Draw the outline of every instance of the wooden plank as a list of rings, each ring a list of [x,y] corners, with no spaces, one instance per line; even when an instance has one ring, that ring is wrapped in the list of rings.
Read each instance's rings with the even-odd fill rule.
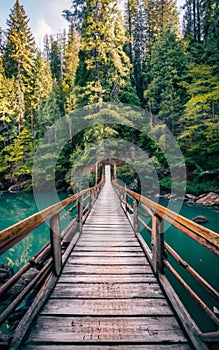
[[[173,314],[166,300],[162,298],[163,299],[154,299],[148,298],[147,300],[143,299],[50,299],[42,310],[41,315],[63,315],[63,317],[68,316],[83,316],[81,315],[90,316],[134,316],[145,316],[152,315],[154,316],[173,315]]]
[[[80,240],[78,244],[79,244],[80,247],[82,245],[87,247],[91,246],[92,247],[105,247],[103,248],[110,247],[131,247],[132,249],[135,247],[139,247],[139,243],[137,242],[131,242],[127,241],[127,242],[122,241],[118,241],[110,242],[112,241],[107,242],[101,241],[84,241]]]
[[[107,243],[108,241],[117,242],[117,241],[122,243],[125,242],[136,243],[137,241],[136,237],[123,235],[123,237],[120,236],[120,233],[117,234],[119,235],[112,235],[112,236],[109,234],[107,235],[104,233],[101,235],[96,236],[95,234],[91,235],[85,235],[83,234],[80,239],[79,242],[92,241],[101,241],[99,242]]]
[[[128,233],[124,231],[120,230],[115,231],[109,230],[111,231],[104,231],[95,232],[97,231],[89,232],[83,230],[83,238],[87,238],[94,237],[94,236],[100,239],[102,238],[102,239],[106,237],[110,237],[115,238],[117,237],[121,239],[130,239],[134,238],[134,237],[133,233]]]
[[[73,265],[67,264],[64,268],[62,273],[65,274],[70,274],[74,273],[81,274],[95,274],[99,275],[106,274],[111,274],[115,275],[116,274],[118,275],[123,274],[121,275],[128,274],[140,274],[151,273],[151,268],[148,264],[148,266],[138,266],[124,265],[118,266],[116,265],[112,267],[113,266],[107,266],[95,265],[89,266],[91,265]]]
[[[121,257],[117,256],[116,258],[111,256],[105,256],[97,257],[87,256],[83,257],[77,256],[71,256],[68,261],[68,264],[82,265],[86,264],[93,265],[132,265],[143,265],[147,264],[147,261],[145,257],[124,257],[126,256]]]
[[[65,344],[71,342],[107,342],[111,345],[115,342],[131,342],[129,343],[142,342],[159,343],[163,342],[166,344],[168,343],[187,342],[175,318],[170,316],[157,318],[158,317],[116,317],[71,317],[39,316],[39,317],[29,336],[29,342],[36,342],[43,341],[44,343],[49,342]]]
[[[187,344],[165,344],[167,345],[160,344],[156,344],[134,345],[135,344],[129,345],[103,345],[105,344],[97,345],[90,345],[92,344],[86,345],[87,344],[81,345],[61,345],[61,349],[66,350],[191,350],[191,347]],[[46,346],[44,345],[37,344],[35,343],[34,345],[30,344],[26,346],[21,349],[30,350],[60,350],[60,345],[53,345],[47,344]]]
[[[90,242],[97,243],[106,243],[104,244],[110,243],[123,244],[123,242],[129,242],[131,246],[131,244],[136,242],[136,239],[124,237],[116,236],[103,236],[105,235],[99,236],[100,237],[93,235],[89,235],[91,236],[82,236],[82,237],[79,242],[82,243]]]
[[[83,246],[78,243],[76,247],[74,249],[72,254],[74,254],[74,252],[79,252],[77,251],[84,252],[104,252],[102,253],[109,252],[128,252],[126,253],[135,252],[142,252],[142,250],[139,245],[137,246],[111,246],[107,247],[103,246],[87,246],[83,245]]]
[[[123,252],[117,251],[94,251],[96,250],[88,251],[81,251],[77,250],[79,251],[74,251],[71,256],[74,257],[141,257],[145,259],[145,261],[147,261],[145,256],[143,252],[139,251],[132,251],[128,252],[124,251]]]
[[[134,237],[134,233],[131,228],[132,227],[128,226],[119,224],[111,226],[109,225],[105,227],[100,226],[96,225],[96,228],[92,228],[85,226],[83,232],[88,233],[97,233],[101,234],[102,232],[108,235],[112,233],[117,234],[117,232],[122,232],[125,234],[132,235],[132,237]]]
[[[156,277],[152,274],[151,270],[150,273],[146,274],[142,274],[134,275],[136,274],[131,274],[121,275],[123,274],[111,275],[107,274],[95,275],[90,274],[90,275],[85,274],[81,275],[75,274],[64,274],[59,278],[59,282],[62,283],[103,283],[136,283],[153,283],[157,282]]]
[[[113,229],[121,226],[120,223],[116,224],[112,223],[108,224],[105,223],[101,224],[95,224],[87,223],[87,221],[85,225],[84,223],[84,227],[87,229],[92,230],[98,230],[103,229],[103,228],[107,230],[113,228]],[[131,231],[133,231],[130,226],[129,222],[126,223],[122,225],[122,226],[126,228]]]
[[[148,284],[144,283],[110,283],[107,282],[103,283],[58,283],[55,288],[50,298],[83,298],[96,299],[94,298],[103,299],[108,299],[143,298],[164,298],[163,294],[158,283],[152,283]]]

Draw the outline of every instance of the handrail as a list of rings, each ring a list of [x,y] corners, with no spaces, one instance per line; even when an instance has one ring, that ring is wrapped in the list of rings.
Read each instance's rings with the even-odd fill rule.
[[[13,225],[1,231],[0,232],[0,254],[4,253],[7,250],[17,243],[25,237],[31,232],[49,219],[56,214],[58,214],[70,204],[85,194],[89,193],[90,191],[94,191],[101,185],[100,184],[84,190],[68,198],[64,199],[64,200],[49,207]]]
[[[201,238],[203,238],[202,243],[204,245],[210,250],[214,253],[219,256],[219,234],[188,219],[174,212],[169,209],[164,207],[141,195],[120,185],[119,185],[114,182],[114,186],[119,189],[129,194],[139,202],[139,201],[147,206],[151,210],[153,211],[153,214],[159,215],[163,219],[167,221],[177,228],[178,228],[183,232],[187,234],[194,239],[200,243]],[[187,233],[189,229],[190,233]]]
[[[90,211],[104,183],[104,178],[98,184],[90,188],[85,189],[78,193],[31,216],[12,226],[0,231],[0,255],[12,247],[45,222],[49,220],[50,234],[50,241],[29,261],[17,272],[4,283],[0,287],[0,296],[1,300],[7,297],[7,293],[18,281],[26,273],[33,267],[36,269],[35,273],[29,281],[28,284],[15,295],[13,302],[5,306],[0,316],[0,325],[4,323],[8,318],[21,303],[24,299],[32,291],[33,285],[37,293],[45,283],[46,279],[51,279],[47,276],[53,276],[54,281],[58,278],[67,255],[69,254],[69,250],[73,248],[82,230],[82,225]],[[61,232],[60,227],[60,220],[67,215],[60,216],[61,212],[73,202],[73,206],[66,212],[69,214],[76,208],[77,214]],[[1,338],[0,345],[1,347]]]
[[[120,199],[121,204],[133,227],[135,233],[156,274],[167,293],[172,297],[175,293],[165,275],[165,268],[168,269],[183,286],[205,313],[207,317],[216,327],[216,331],[208,334],[208,336],[202,333],[196,324],[196,329],[199,340],[195,339],[198,345],[201,337],[207,342],[217,338],[219,342],[218,330],[219,326],[219,320],[210,308],[192,289],[169,262],[166,252],[194,278],[205,289],[209,296],[219,303],[219,292],[214,288],[169,245],[165,242],[164,229],[164,221],[166,221],[197,242],[212,252],[219,257],[219,234],[192,221],[168,209],[139,194],[120,185],[114,181],[113,185]],[[175,305],[184,318],[183,322],[188,333],[192,338],[191,330],[194,327],[194,321],[181,303],[179,307],[179,300],[177,296]],[[140,223],[151,235],[151,250],[139,231]],[[149,227],[144,221],[141,216],[151,217],[152,221],[152,227]],[[132,203],[127,203],[126,196],[132,198]],[[193,324],[193,326],[189,327],[189,322]],[[142,215],[145,211],[147,215]],[[138,206],[136,204],[137,200]]]

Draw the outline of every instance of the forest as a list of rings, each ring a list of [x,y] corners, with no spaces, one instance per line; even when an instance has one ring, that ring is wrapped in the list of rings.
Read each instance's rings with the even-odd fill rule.
[[[165,144],[165,134],[162,124],[157,123],[158,118],[170,130],[179,145],[184,158],[187,171],[187,191],[196,195],[209,191],[218,191],[219,144],[219,0],[186,0],[184,6],[184,16],[181,25],[175,0],[125,0],[121,11],[117,0],[72,0],[71,9],[64,9],[62,14],[69,23],[69,31],[44,37],[44,50],[37,48],[24,7],[16,0],[8,19],[6,31],[0,28],[0,190],[19,189],[30,192],[32,188],[32,169],[34,156],[39,144],[46,132],[52,128],[55,122],[61,118],[68,119],[72,112],[90,105],[98,106],[104,103],[124,104],[142,110],[141,117],[145,126],[158,135],[160,142]],[[95,155],[85,146],[90,142],[109,138],[115,142],[122,139],[133,143],[148,153],[155,167],[159,178],[161,189],[167,192],[171,189],[171,176],[167,161],[156,143],[142,133],[130,126],[125,127],[119,124],[102,120],[101,124],[96,124],[73,137],[64,148],[56,164],[57,187],[63,189],[73,186],[71,173],[86,167],[89,162],[95,164]],[[118,166],[118,174],[128,185],[132,185],[136,170],[125,163]],[[51,179],[51,170],[45,161],[44,167],[39,170],[48,184]],[[53,157],[53,145],[48,145],[44,151],[45,160]],[[54,137],[52,142],[57,143]]]

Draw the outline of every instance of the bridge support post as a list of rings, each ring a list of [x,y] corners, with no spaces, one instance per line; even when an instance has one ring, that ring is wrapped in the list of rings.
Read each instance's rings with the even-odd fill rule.
[[[153,215],[152,218],[152,252],[153,264],[154,270],[156,274],[162,273],[163,275],[164,269],[163,259],[164,257],[164,226],[162,218],[157,215]]]
[[[81,196],[78,200],[78,228],[80,233],[82,233],[83,217],[83,196]]]
[[[139,230],[138,214],[138,208],[137,201],[134,197],[133,202],[133,225],[135,234],[137,234]]]
[[[55,215],[51,217],[50,222],[50,233],[51,245],[53,260],[53,266],[54,272],[56,276],[59,276],[60,273],[62,268],[62,263],[61,244],[61,240],[60,225],[60,221],[59,214],[55,214]]]
[[[114,179],[116,182],[117,178],[117,168],[115,163],[114,165]]]

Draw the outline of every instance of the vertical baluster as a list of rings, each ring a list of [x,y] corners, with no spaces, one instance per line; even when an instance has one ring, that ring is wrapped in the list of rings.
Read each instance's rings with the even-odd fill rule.
[[[50,222],[50,233],[51,245],[53,260],[53,266],[54,272],[56,276],[60,276],[59,275],[61,271],[62,265],[61,243],[60,223],[60,221],[59,214],[55,214],[55,215],[51,217]]]
[[[117,178],[117,168],[115,164],[114,165],[114,179],[116,182]]]
[[[157,215],[153,215],[152,218],[152,251],[153,265],[155,273],[163,273],[164,271],[163,261],[164,253],[164,227],[162,218]]]
[[[137,201],[134,197],[133,200],[133,225],[135,234],[138,233],[139,229],[138,214],[138,208]]]
[[[78,224],[79,232],[82,233],[83,217],[83,196],[80,196],[78,200]]]

